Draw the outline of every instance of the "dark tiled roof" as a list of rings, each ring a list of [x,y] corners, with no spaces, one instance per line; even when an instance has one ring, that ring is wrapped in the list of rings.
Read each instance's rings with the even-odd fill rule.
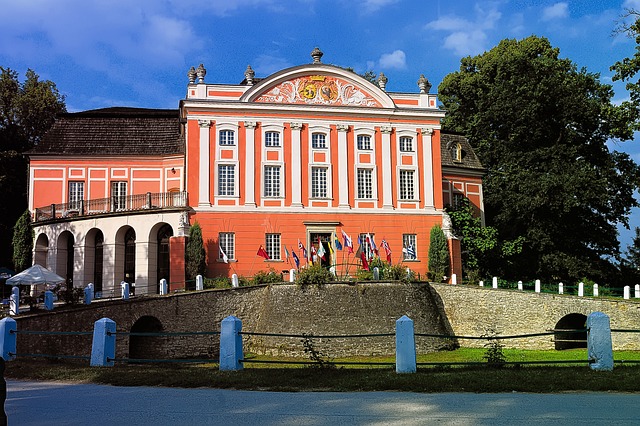
[[[180,118],[178,109],[150,109],[116,107],[73,113],[60,114],[52,127],[37,146],[27,154],[74,155],[146,155],[167,155],[184,153],[184,139],[180,132]]]
[[[474,169],[482,172],[484,168],[467,139],[461,135],[441,132],[440,138],[441,142],[441,160],[443,166],[455,167],[469,169]],[[461,161],[454,161],[454,155],[458,142],[461,146],[462,152],[462,157]]]

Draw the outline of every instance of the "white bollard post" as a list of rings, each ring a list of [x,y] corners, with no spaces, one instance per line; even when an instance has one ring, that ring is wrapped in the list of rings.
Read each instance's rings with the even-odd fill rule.
[[[560,282],[558,288],[558,290],[559,294],[563,294],[564,287],[562,282]]]
[[[593,288],[593,295],[594,297],[598,297],[599,293],[598,284],[596,283],[594,283]]]
[[[373,270],[373,280],[378,281],[379,279],[379,269],[378,267],[374,267]]]
[[[630,299],[630,286],[624,286],[624,299]]]
[[[238,288],[239,286],[239,284],[238,275],[234,273],[233,275],[232,273],[232,287],[234,288]]]
[[[640,298],[640,284],[636,284],[635,287],[635,298]]]
[[[484,281],[482,280],[479,281],[479,286],[482,287],[484,287]]]
[[[129,283],[122,281],[121,284],[121,296],[123,300],[129,300]]]
[[[202,275],[197,275],[196,278],[196,290],[198,291],[202,291],[204,288],[204,281]]]
[[[331,266],[329,269],[329,270],[331,274],[334,279],[337,277],[336,271],[336,267],[335,266]]]
[[[535,291],[536,293],[540,293],[541,289],[541,281],[538,279],[536,279],[535,282]]]
[[[492,286],[495,289],[499,288],[498,287],[498,279],[497,277],[493,277]]]
[[[416,373],[416,351],[415,344],[414,323],[410,318],[405,315],[396,321],[396,373]]]
[[[579,297],[583,297],[584,295],[584,283],[582,282],[579,283],[578,291],[578,295]]]
[[[451,284],[453,285],[457,285],[457,273],[456,275],[455,273],[451,275]]]
[[[296,270],[294,269],[290,269],[289,277],[289,281],[290,283],[294,283],[296,278]]]
[[[20,298],[20,291],[18,287],[14,286],[11,291],[10,302],[10,309],[9,314],[12,315],[18,315],[20,312],[19,308]]]
[[[160,280],[160,295],[166,295],[168,292],[168,287],[167,280],[163,278],[163,279]]]
[[[523,289],[523,283],[522,281],[518,281],[517,285],[518,290],[522,291]]]
[[[587,335],[588,357],[591,369],[599,371],[612,371],[614,365],[613,361],[612,342],[611,337],[610,320],[608,316],[601,312],[593,312],[587,318]]]

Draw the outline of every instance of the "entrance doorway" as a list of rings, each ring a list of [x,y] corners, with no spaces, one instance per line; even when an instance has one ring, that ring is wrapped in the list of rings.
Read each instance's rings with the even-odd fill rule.
[[[322,266],[327,268],[331,267],[333,263],[333,259],[331,257],[331,252],[329,248],[331,240],[331,233],[321,232],[311,232],[310,235],[310,243],[314,248],[317,254],[320,248],[321,243],[324,251],[324,257],[317,256],[317,259],[314,259],[314,263],[319,260]]]

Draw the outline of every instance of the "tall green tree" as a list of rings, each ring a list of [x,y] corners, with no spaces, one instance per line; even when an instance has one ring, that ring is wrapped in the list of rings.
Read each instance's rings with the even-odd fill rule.
[[[630,139],[629,117],[611,102],[613,92],[610,86],[600,83],[599,76],[578,68],[571,60],[560,58],[558,49],[551,46],[548,39],[532,36],[522,40],[503,40],[496,47],[481,55],[461,59],[460,70],[446,76],[439,88],[440,98],[448,114],[443,123],[444,128],[466,134],[487,170],[483,188],[487,222],[498,230],[500,241],[523,241],[522,252],[513,259],[513,264],[502,264],[507,278],[577,279],[586,276],[606,281],[608,258],[620,256],[617,224],[627,225],[630,209],[639,205],[633,195],[640,178],[639,168],[626,154],[610,150],[605,142],[613,138]]]
[[[12,229],[17,220],[27,207],[27,163],[22,153],[30,149],[37,144],[54,122],[56,114],[66,111],[64,96],[59,93],[54,83],[47,80],[40,80],[38,75],[32,70],[27,70],[25,80],[21,83],[17,72],[7,68],[0,67],[0,193],[3,200],[0,204],[0,241],[12,241]],[[12,251],[9,244],[0,244],[0,265],[7,264],[12,260]]]
[[[435,225],[431,228],[430,235],[430,242],[428,254],[428,269],[431,280],[432,279],[436,282],[440,282],[444,276],[448,273],[450,258],[448,246],[446,237],[440,225]]]
[[[186,270],[187,280],[194,280],[197,275],[205,275],[206,267],[206,254],[200,225],[196,222],[191,226],[185,252]]]
[[[16,271],[21,271],[28,268],[32,263],[32,257],[34,233],[31,224],[31,215],[28,209],[20,217],[14,226],[12,243],[13,249],[13,266]]]
[[[637,73],[640,72],[640,12],[634,9],[627,9],[626,13],[622,16],[622,20],[614,32],[619,34],[623,34],[635,40],[636,45],[634,54],[615,63],[610,69],[615,72],[613,77],[613,81],[621,81],[626,82],[626,88],[629,92],[630,98],[628,101],[624,101],[621,106],[633,122],[633,130],[640,130],[640,80]]]

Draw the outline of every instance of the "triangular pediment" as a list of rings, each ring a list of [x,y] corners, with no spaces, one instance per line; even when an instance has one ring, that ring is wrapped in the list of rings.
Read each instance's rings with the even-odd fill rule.
[[[378,87],[353,72],[329,65],[313,65],[296,67],[281,71],[265,79],[244,94],[241,100],[259,103],[293,104],[327,106],[341,106],[383,108],[391,108],[395,106],[391,98]]]

